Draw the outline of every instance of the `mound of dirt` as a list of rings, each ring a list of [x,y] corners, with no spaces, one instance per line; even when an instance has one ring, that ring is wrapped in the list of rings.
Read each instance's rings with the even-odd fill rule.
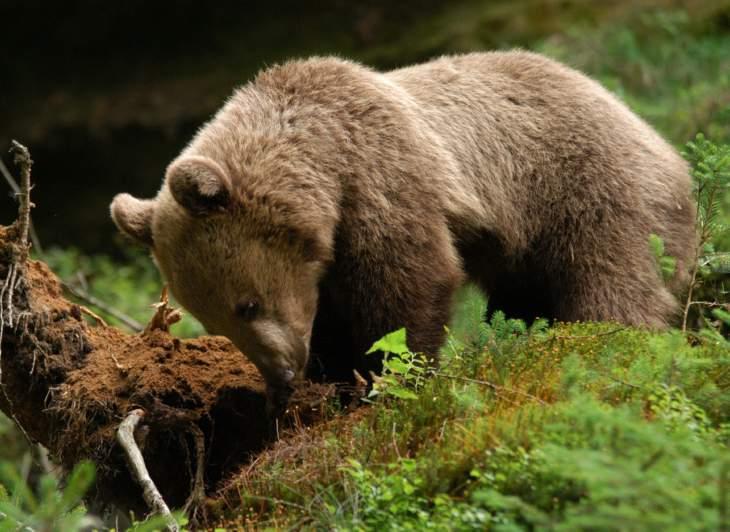
[[[55,460],[68,469],[84,458],[96,462],[98,473],[92,500],[93,507],[113,506],[143,514],[148,512],[139,488],[131,477],[115,437],[118,426],[130,411],[139,408],[145,410],[144,425],[135,433],[151,475],[170,507],[182,507],[192,490],[196,458],[196,435],[204,435],[205,490],[209,492],[226,483],[252,456],[276,440],[277,431],[265,412],[264,382],[256,369],[227,339],[215,336],[182,341],[159,329],[143,335],[130,335],[111,327],[87,322],[82,308],[64,299],[59,281],[43,262],[29,261],[19,270],[14,284],[7,282],[16,254],[12,228],[0,228],[0,281],[9,286],[11,316],[3,315],[5,323],[0,345],[3,391],[0,395],[0,409],[15,419],[31,439],[46,445]],[[334,385],[307,383],[297,386],[283,426],[314,423],[321,418],[325,401],[335,393]]]

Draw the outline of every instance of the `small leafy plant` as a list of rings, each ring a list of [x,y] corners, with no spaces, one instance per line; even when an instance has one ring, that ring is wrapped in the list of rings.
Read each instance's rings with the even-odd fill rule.
[[[372,398],[379,396],[388,396],[400,399],[410,400],[417,399],[417,394],[429,374],[430,362],[424,355],[411,352],[407,345],[405,327],[388,334],[373,344],[367,354],[378,352],[383,352],[383,368],[380,376],[375,376],[373,388],[367,397]]]

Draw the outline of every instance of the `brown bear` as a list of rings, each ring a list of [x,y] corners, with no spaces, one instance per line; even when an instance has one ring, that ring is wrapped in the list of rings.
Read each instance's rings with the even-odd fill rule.
[[[115,223],[123,232],[149,247],[175,298],[211,332],[229,337],[256,365],[266,379],[274,402],[284,400],[291,381],[308,370],[336,378],[373,367],[363,355],[376,338],[406,326],[410,349],[435,355],[443,342],[455,289],[467,278],[483,288],[491,306],[519,318],[543,317],[564,320],[615,320],[626,324],[665,327],[676,311],[672,292],[683,287],[695,244],[694,211],[687,165],[674,149],[615,97],[588,77],[545,57],[520,50],[445,57],[383,74],[340,58],[311,58],[269,68],[238,90],[170,165],[158,197],[148,201],[120,193],[110,206]],[[670,286],[664,285],[648,242],[652,232],[664,239],[666,252],[678,261]]]

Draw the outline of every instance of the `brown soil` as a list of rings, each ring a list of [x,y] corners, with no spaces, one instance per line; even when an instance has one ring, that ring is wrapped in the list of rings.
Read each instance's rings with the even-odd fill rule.
[[[31,439],[47,446],[53,458],[68,469],[82,459],[91,459],[97,464],[98,476],[91,502],[93,507],[113,506],[146,514],[140,489],[129,475],[122,453],[115,441],[116,428],[129,411],[139,407],[145,411],[144,424],[136,433],[151,475],[170,507],[181,507],[190,493],[195,462],[194,426],[202,430],[205,440],[205,481],[208,492],[227,482],[255,454],[275,441],[277,432],[265,414],[264,384],[256,368],[224,338],[215,336],[183,341],[157,329],[146,335],[128,335],[115,328],[87,323],[80,307],[64,299],[57,277],[42,262],[30,261],[24,266],[13,300],[15,323],[2,336],[2,380],[4,393],[0,393],[0,408],[15,419]],[[321,419],[324,403],[336,392],[333,385],[303,383],[295,390],[288,414],[281,427],[313,423]],[[0,228],[0,280],[4,280],[17,255],[12,228]]]

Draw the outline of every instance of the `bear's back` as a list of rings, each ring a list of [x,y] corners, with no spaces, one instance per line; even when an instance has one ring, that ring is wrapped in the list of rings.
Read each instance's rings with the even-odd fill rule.
[[[617,209],[638,213],[635,222],[624,220],[642,230],[659,232],[664,213],[692,209],[688,202],[689,179],[686,164],[666,142],[607,90],[578,72],[542,56],[526,51],[477,53],[443,57],[430,62],[382,74],[358,64],[330,57],[293,61],[264,71],[253,82],[240,90],[190,145],[189,150],[216,153],[216,159],[226,159],[237,177],[262,194],[296,190],[284,200],[302,205],[328,205],[328,219],[339,217],[355,226],[389,205],[397,216],[409,209],[420,212],[443,211],[455,233],[490,232],[515,251],[526,248],[547,231],[584,223],[581,212]],[[292,168],[279,171],[285,161],[291,162]]]
[[[526,246],[557,217],[573,216],[572,210],[604,207],[609,200],[650,218],[653,212],[663,213],[672,208],[692,210],[688,203],[689,177],[685,161],[657,133],[598,83],[572,69],[543,56],[524,51],[509,51],[446,56],[424,64],[393,71],[385,75],[412,96],[430,127],[439,135],[461,171],[462,187],[479,198],[483,206],[482,228],[495,231],[516,248]]]

